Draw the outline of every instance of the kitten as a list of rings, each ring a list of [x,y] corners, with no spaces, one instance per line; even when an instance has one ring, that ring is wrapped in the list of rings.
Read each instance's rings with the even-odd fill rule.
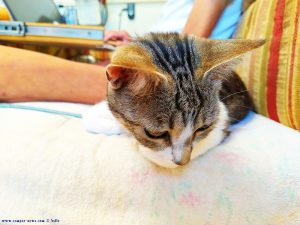
[[[107,68],[107,76],[109,83],[107,98],[109,108],[114,116],[124,128],[130,132],[141,145],[140,150],[145,157],[157,164],[164,167],[174,167],[187,164],[192,159],[204,153],[209,149],[217,145],[229,134],[228,126],[239,121],[245,117],[249,110],[253,109],[253,104],[245,87],[241,80],[230,68],[228,62],[238,56],[262,45],[265,41],[259,40],[255,41],[249,40],[210,40],[199,38],[195,36],[183,36],[176,33],[161,34],[157,33],[152,33],[142,38],[138,39],[125,46],[119,47],[113,55],[111,63]],[[104,126],[99,115],[94,114],[97,110],[92,110],[84,117],[87,124],[93,124],[98,116],[98,127]],[[96,107],[105,109],[105,103],[100,104]]]

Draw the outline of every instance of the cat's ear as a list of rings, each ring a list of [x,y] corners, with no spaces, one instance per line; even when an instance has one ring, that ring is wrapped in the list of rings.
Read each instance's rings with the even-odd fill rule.
[[[201,67],[204,71],[208,71],[218,66],[242,55],[243,54],[261,46],[265,43],[265,40],[248,40],[240,39],[218,40],[213,40],[198,38],[198,45],[201,56]]]
[[[108,80],[110,84],[113,89],[119,89],[126,86],[127,87],[132,91],[137,93],[142,91],[149,90],[149,88],[153,87],[159,83],[160,81],[164,80],[164,76],[163,75],[153,71],[149,71],[142,68],[134,68],[121,65],[109,64],[106,69],[106,75]]]
[[[155,66],[153,65],[151,56],[145,50],[145,49],[137,45],[130,44],[123,46],[119,47],[114,53],[111,60],[111,64],[108,65],[106,69],[106,74],[111,88],[116,89],[114,90],[124,87],[130,88],[134,92],[138,92],[142,90],[146,90],[156,85],[158,81],[166,79],[166,77],[158,72]]]

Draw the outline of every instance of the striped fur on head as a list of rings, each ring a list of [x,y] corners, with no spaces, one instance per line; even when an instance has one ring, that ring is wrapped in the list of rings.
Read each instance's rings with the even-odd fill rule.
[[[224,64],[234,58],[261,45],[261,41],[238,40],[224,41],[215,41],[198,38],[194,36],[182,36],[176,33],[162,34],[156,34],[152,33],[125,46],[119,47],[112,57],[111,63],[107,68],[107,76],[109,81],[108,94],[109,107],[114,115],[126,129],[130,131],[138,141],[142,144],[141,151],[147,158],[162,166],[169,167],[186,164],[191,158],[201,154],[221,142],[226,135],[227,126],[231,122],[230,117],[235,116],[231,106],[229,111],[225,101],[220,101],[220,95],[222,88],[222,78],[240,81],[237,76],[232,73]],[[227,87],[223,95],[231,94],[245,88],[241,82],[241,87]],[[244,92],[238,99],[238,104],[242,106],[244,102],[241,97],[250,102],[248,94]],[[231,104],[236,101],[236,97],[232,97],[226,100]],[[194,151],[193,146],[198,145],[202,146]],[[244,109],[240,120],[248,111]]]

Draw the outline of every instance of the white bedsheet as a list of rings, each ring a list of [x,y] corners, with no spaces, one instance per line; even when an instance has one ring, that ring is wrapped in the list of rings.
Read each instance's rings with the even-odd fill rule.
[[[2,220],[27,219],[59,220],[60,225],[200,225],[242,225],[246,224],[261,225],[269,224],[280,225],[296,225],[300,223],[300,133],[260,116],[254,114],[235,127],[234,131],[223,144],[191,162],[188,166],[176,169],[164,169],[156,166],[142,157],[137,150],[137,142],[128,136],[106,136],[90,134],[85,131],[79,119],[19,109],[0,109],[0,155],[0,224],[21,224],[12,222],[2,222]],[[48,224],[46,223],[30,223],[34,224]]]

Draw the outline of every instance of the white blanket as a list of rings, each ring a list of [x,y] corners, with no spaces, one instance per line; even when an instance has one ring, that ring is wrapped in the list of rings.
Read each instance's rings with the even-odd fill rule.
[[[17,109],[0,109],[0,155],[0,224],[28,224],[25,220],[59,220],[59,225],[196,225],[244,225],[248,224],[259,225],[296,225],[300,223],[300,133],[255,114],[250,118],[237,126],[230,136],[223,144],[191,162],[188,166],[175,169],[163,169],[144,159],[138,151],[136,141],[128,136],[107,136],[90,134],[85,131],[79,119]],[[8,222],[3,220],[24,220],[24,223]],[[48,224],[39,222],[30,224]]]

